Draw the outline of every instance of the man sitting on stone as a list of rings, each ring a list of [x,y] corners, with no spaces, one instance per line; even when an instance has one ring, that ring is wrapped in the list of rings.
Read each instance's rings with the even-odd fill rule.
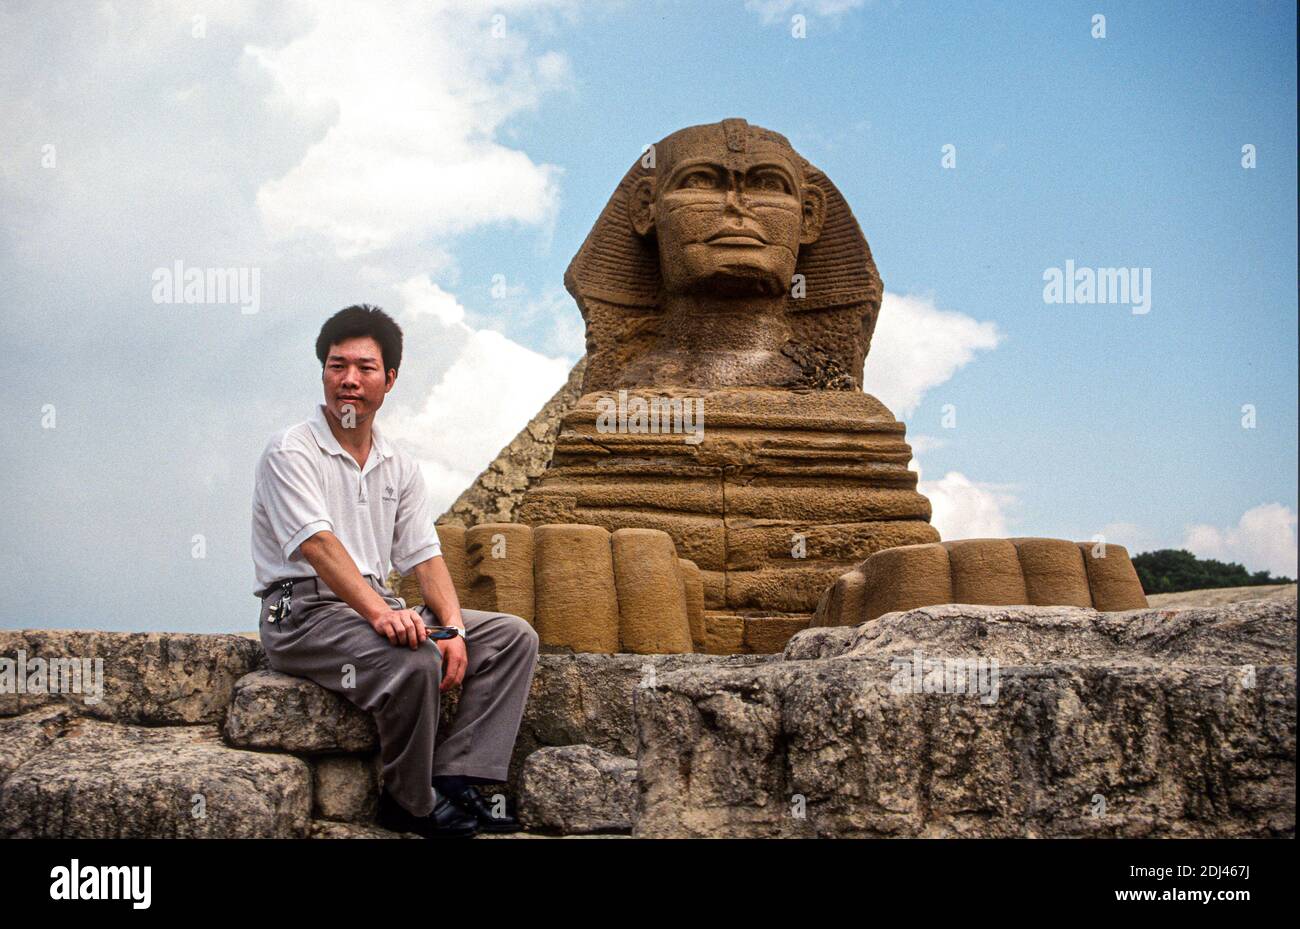
[[[430,837],[516,830],[519,823],[498,803],[490,807],[473,784],[504,782],[538,654],[538,636],[526,621],[514,615],[461,609],[434,528],[434,517],[418,463],[383,437],[374,420],[396,379],[402,355],[402,333],[397,323],[379,308],[363,305],[340,310],[323,325],[315,346],[322,365],[324,398],[308,420],[274,434],[258,461],[253,500],[252,547],[261,608],[260,636],[273,670],[311,679],[374,715],[380,737],[383,785],[379,803],[379,825]],[[414,572],[426,605],[412,611],[383,584],[392,564],[403,575]],[[459,685],[463,687],[453,726],[434,752],[441,691]],[[456,627],[447,638],[433,639],[427,626]]]

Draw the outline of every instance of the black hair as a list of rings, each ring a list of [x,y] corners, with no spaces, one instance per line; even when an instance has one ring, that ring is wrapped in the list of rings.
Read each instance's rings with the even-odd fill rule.
[[[324,368],[330,346],[348,339],[358,337],[371,337],[377,342],[381,349],[385,373],[390,369],[396,370],[400,368],[403,344],[403,335],[400,326],[380,308],[366,304],[348,306],[339,311],[324,323],[316,341],[316,355]]]

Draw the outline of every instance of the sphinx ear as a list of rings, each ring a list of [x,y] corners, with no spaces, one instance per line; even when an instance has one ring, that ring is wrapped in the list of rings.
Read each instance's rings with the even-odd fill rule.
[[[635,182],[629,193],[627,204],[629,222],[636,234],[643,237],[650,235],[654,229],[654,203],[653,178],[644,175]]]
[[[815,184],[807,183],[802,186],[801,196],[802,202],[802,220],[800,237],[799,241],[801,245],[811,244],[819,238],[823,227],[825,216],[825,193]]]

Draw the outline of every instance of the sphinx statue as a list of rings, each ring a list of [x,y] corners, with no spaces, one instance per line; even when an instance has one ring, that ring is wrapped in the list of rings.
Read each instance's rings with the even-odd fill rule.
[[[883,291],[866,239],[837,188],[781,135],[735,118],[676,131],[649,149],[623,176],[564,277],[586,323],[587,360],[580,399],[565,413],[549,467],[523,496],[516,518],[529,525],[573,524],[661,530],[671,536],[681,557],[698,565],[714,644],[727,650],[776,646],[808,623],[823,590],[879,548],[937,542],[928,500],[918,492],[902,423],[862,388],[864,367]],[[613,430],[608,411],[637,403],[699,410],[699,429],[646,428],[646,418],[619,416]]]

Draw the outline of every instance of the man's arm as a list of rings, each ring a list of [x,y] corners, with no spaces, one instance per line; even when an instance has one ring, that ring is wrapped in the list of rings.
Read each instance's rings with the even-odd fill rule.
[[[408,473],[394,520],[394,535],[390,561],[401,575],[415,574],[428,610],[435,616],[439,624],[465,627],[456,593],[443,558],[435,526],[435,515],[418,464],[407,461]],[[462,637],[434,640],[443,660],[441,690],[461,684],[468,665],[467,647]]]
[[[422,595],[429,610],[435,614],[441,624],[465,627],[458,600],[449,572],[441,555],[436,555],[417,564],[414,569]],[[465,641],[458,638],[446,640],[435,640],[444,660],[443,678],[440,689],[445,690],[462,682],[467,669],[468,657]]]
[[[300,544],[301,552],[327,586],[394,645],[404,644],[417,649],[428,636],[423,622],[412,610],[393,610],[384,598],[368,585],[342,544],[330,530],[318,531]]]
[[[438,555],[421,562],[413,568],[424,602],[443,625],[452,625],[465,628],[458,599],[451,577],[442,556]]]

